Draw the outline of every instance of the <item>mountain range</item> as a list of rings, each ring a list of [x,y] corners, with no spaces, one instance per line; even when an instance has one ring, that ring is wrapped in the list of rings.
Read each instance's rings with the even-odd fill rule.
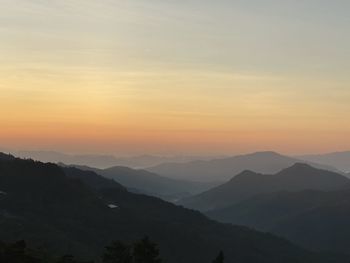
[[[223,158],[211,160],[195,161],[184,163],[166,163],[145,169],[166,177],[180,179],[199,181],[228,181],[235,175],[245,170],[250,170],[259,173],[265,173],[270,174],[275,173],[296,163],[303,162],[298,159],[286,156],[273,152],[259,152],[251,154],[241,155],[227,158]],[[333,168],[315,163],[308,163],[315,167],[330,170],[337,171]]]
[[[202,193],[179,201],[180,204],[186,207],[196,209],[202,211],[206,211],[225,207],[253,197],[259,194],[276,192],[281,191],[298,191],[310,189],[313,190],[322,190],[326,191],[343,189],[349,186],[350,180],[344,176],[330,171],[318,169],[307,164],[297,163],[292,166],[272,175],[268,174],[261,174],[246,170],[234,177],[228,182]]]
[[[347,262],[336,258],[330,258],[313,253],[294,245],[282,238],[252,230],[248,228],[218,223],[207,218],[198,212],[186,209],[153,197],[128,192],[126,188],[113,180],[106,179],[91,171],[83,171],[76,168],[66,167],[15,158],[11,156],[0,154],[0,238],[5,241],[14,241],[14,239],[24,239],[34,246],[44,248],[49,252],[55,254],[75,254],[82,258],[96,258],[107,244],[114,240],[132,241],[146,235],[159,244],[162,258],[168,263],[207,262],[217,254],[219,250],[225,251],[225,258],[227,263],[239,262],[244,263],[278,263]]]
[[[345,151],[343,152],[337,152],[324,154],[308,155],[299,156],[298,158],[308,161],[312,162],[316,162],[322,164],[331,166],[336,168],[344,172],[350,173],[350,151]]]
[[[220,184],[219,182],[198,182],[172,179],[155,174],[145,170],[128,168],[128,167],[117,166],[105,169],[100,169],[83,166],[74,166],[82,170],[92,171],[106,178],[112,179],[120,183],[124,186],[128,188],[128,190],[133,192],[156,196],[169,201],[173,201],[205,191]]]
[[[124,157],[117,157],[113,155],[93,154],[69,154],[53,151],[12,151],[8,150],[6,151],[18,157],[23,158],[28,158],[44,162],[61,163],[69,165],[84,165],[103,169],[114,166],[125,166],[138,169],[153,166],[158,165],[165,162],[175,162],[179,163],[186,162],[199,159],[210,159],[214,157],[198,156],[167,156],[145,155],[134,156]]]

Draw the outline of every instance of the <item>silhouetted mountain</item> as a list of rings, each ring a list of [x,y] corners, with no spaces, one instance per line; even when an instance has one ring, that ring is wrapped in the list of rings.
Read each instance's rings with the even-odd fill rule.
[[[202,211],[206,211],[225,207],[230,205],[252,197],[257,194],[277,192],[280,191],[299,191],[308,189],[315,190],[335,190],[343,188],[349,184],[350,180],[344,176],[333,172],[317,169],[306,164],[298,163],[273,175],[258,174],[250,171],[245,171],[235,177],[228,182],[198,195],[181,200],[179,203],[187,207],[197,209]]]
[[[205,191],[215,186],[219,185],[219,183],[211,182],[212,183],[186,181],[184,180],[177,180],[160,176],[154,173],[149,172],[145,170],[138,170],[125,167],[113,167],[106,169],[98,169],[85,166],[78,166],[79,169],[92,171],[106,178],[112,179],[126,187],[133,192],[156,196],[169,201],[175,201],[181,198],[185,197]]]
[[[163,163],[170,162],[175,162],[180,163],[187,162],[200,159],[211,159],[214,157],[206,156],[167,156],[145,155],[139,155],[141,156],[120,157],[116,158],[117,160],[113,166],[124,166],[139,169],[145,168],[147,167],[159,165]]]
[[[104,168],[109,167],[115,165],[117,160],[114,156],[110,155],[96,155],[92,154],[78,155],[73,155],[52,151],[19,151],[12,153],[16,156],[23,158],[29,158],[35,160],[44,162],[59,163],[59,162],[67,164],[87,165],[95,167],[99,167]]]
[[[179,178],[188,180],[203,181],[225,181],[230,179],[235,175],[245,170],[249,170],[260,173],[265,173],[270,174],[275,173],[296,163],[300,162],[300,160],[278,154],[274,152],[258,152],[252,154],[242,155],[228,158],[211,160],[209,161],[197,161],[179,164],[180,163],[174,163],[162,164],[155,167],[147,168],[148,171],[154,172],[160,175],[172,178]],[[332,168],[313,164],[314,167],[324,168],[328,170],[332,170]]]
[[[145,155],[125,157],[116,157],[112,155],[86,154],[80,155],[76,155],[68,154],[52,151],[19,151],[15,152],[11,152],[16,156],[23,158],[28,158],[44,162],[63,163],[69,165],[84,165],[98,168],[102,169],[107,168],[114,166],[125,166],[135,168],[143,168],[158,165],[165,162],[186,162],[194,160],[201,158],[207,159],[211,157],[183,156],[163,156]]]
[[[0,151],[0,160],[6,161],[7,160],[11,160],[15,159],[15,157],[9,154],[1,153]]]
[[[101,253],[104,246],[115,240],[133,241],[147,235],[160,245],[161,257],[169,263],[206,262],[210,259],[215,257],[220,250],[225,251],[226,262],[257,263],[287,263],[334,262],[306,251],[295,246],[283,239],[251,230],[244,227],[237,227],[221,224],[208,219],[200,213],[182,208],[153,197],[144,196],[130,193],[118,184],[110,180],[102,183],[103,178],[90,172],[86,173],[70,168],[63,170],[55,164],[45,164],[28,160],[0,160],[0,237],[5,241],[10,241],[16,239],[24,239],[34,246],[44,248],[55,254],[75,254],[84,258],[95,257]]]
[[[232,206],[221,209],[208,212],[207,215],[220,221],[225,222],[253,227],[259,230],[271,232],[285,237],[303,246],[313,250],[325,251],[329,251],[337,253],[350,253],[349,249],[350,245],[350,190],[325,192],[321,191],[306,190],[301,192],[282,192],[260,195]]]
[[[315,162],[326,165],[332,166],[344,172],[350,172],[350,151],[347,151],[343,152],[337,152],[325,154],[313,155],[307,155],[301,156],[298,158],[308,161]]]
[[[83,182],[90,187],[96,190],[98,190],[106,188],[112,188],[123,191],[127,191],[127,189],[123,186],[115,181],[116,180],[108,179],[104,178],[92,171],[81,170],[77,168],[73,167],[62,167],[62,169],[67,177],[81,180]]]

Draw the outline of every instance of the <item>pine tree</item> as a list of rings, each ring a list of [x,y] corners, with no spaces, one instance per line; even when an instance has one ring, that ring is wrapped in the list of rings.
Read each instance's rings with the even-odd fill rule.
[[[224,263],[224,255],[223,251],[220,251],[219,254],[216,259],[213,260],[212,263]]]
[[[159,250],[156,244],[150,241],[148,237],[144,237],[143,239],[139,241],[134,244],[134,263],[161,263],[162,261],[159,256]]]
[[[132,259],[131,248],[130,246],[125,244],[122,242],[118,241],[114,241],[111,245],[106,247],[106,251],[104,255],[103,256],[103,263],[132,263],[133,261]]]

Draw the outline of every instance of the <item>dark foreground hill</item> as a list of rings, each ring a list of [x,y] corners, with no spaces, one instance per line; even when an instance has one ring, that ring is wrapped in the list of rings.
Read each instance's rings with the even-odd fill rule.
[[[350,254],[350,190],[334,191],[328,192],[308,190],[299,192],[283,192],[260,195],[235,205],[218,210],[208,212],[209,216],[223,222],[229,222],[235,224],[244,225],[283,236],[303,246],[313,250],[324,251],[330,251],[334,253],[346,253]]]
[[[195,196],[187,198],[179,202],[181,204],[187,207],[203,211],[206,211],[225,207],[230,205],[252,197],[258,194],[278,192],[279,191],[298,191],[310,189],[313,190],[336,190],[348,187],[350,180],[344,176],[333,172],[314,168],[306,164],[298,163],[273,175],[260,174],[249,171],[245,171],[235,177],[228,182],[222,185]]]
[[[64,172],[61,168],[53,164],[45,164],[28,160],[0,158],[0,240],[9,241],[23,239],[37,247],[44,248],[54,254],[72,253],[84,258],[96,258],[102,251],[104,246],[115,240],[133,241],[145,235],[149,236],[160,245],[162,256],[167,263],[200,263],[207,262],[216,256],[219,250],[225,250],[227,262],[256,263],[283,263],[338,262],[319,257],[296,246],[283,239],[271,235],[254,231],[244,227],[238,227],[217,223],[208,219],[200,213],[179,207],[156,198],[130,193],[120,185],[110,181],[103,182],[103,178],[93,173],[85,174],[77,169]]]

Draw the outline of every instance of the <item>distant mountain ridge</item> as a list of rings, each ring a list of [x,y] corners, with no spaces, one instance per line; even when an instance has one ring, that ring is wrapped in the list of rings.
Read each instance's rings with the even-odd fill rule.
[[[273,175],[264,174],[260,174],[250,171],[245,171],[234,177],[228,182],[198,195],[183,199],[178,203],[186,207],[206,211],[225,207],[253,197],[258,194],[269,193],[281,191],[298,191],[310,189],[313,190],[324,190],[324,191],[341,189],[349,185],[350,180],[344,176],[333,172],[314,168],[306,164],[298,163]]]
[[[271,174],[279,171],[301,161],[297,159],[279,154],[274,152],[257,152],[251,154],[235,156],[234,157],[210,160],[206,161],[196,161],[185,163],[165,163],[155,167],[147,168],[147,170],[166,177],[199,181],[226,181],[230,179],[235,175],[245,170],[250,170],[259,173]],[[335,170],[334,168],[318,164],[310,163],[315,167],[330,170]]]
[[[165,162],[176,162],[180,163],[198,159],[209,159],[212,157],[196,156],[166,156],[146,155],[142,155],[126,157],[117,157],[113,155],[93,154],[69,154],[53,151],[11,151],[12,154],[21,158],[28,158],[40,161],[46,162],[59,163],[63,163],[69,165],[84,165],[98,168],[103,169],[115,166],[125,166],[138,169],[153,166],[158,165]]]
[[[308,161],[315,162],[326,165],[332,166],[344,172],[350,173],[350,151],[345,151],[343,152],[338,152],[323,154],[307,155],[299,156],[298,158]]]
[[[101,155],[89,154],[75,155],[67,154],[54,151],[18,151],[12,153],[19,158],[27,158],[32,159],[38,161],[56,163],[74,164],[83,165],[89,165],[95,167],[108,167],[114,165],[116,162],[116,158],[111,155]]]

